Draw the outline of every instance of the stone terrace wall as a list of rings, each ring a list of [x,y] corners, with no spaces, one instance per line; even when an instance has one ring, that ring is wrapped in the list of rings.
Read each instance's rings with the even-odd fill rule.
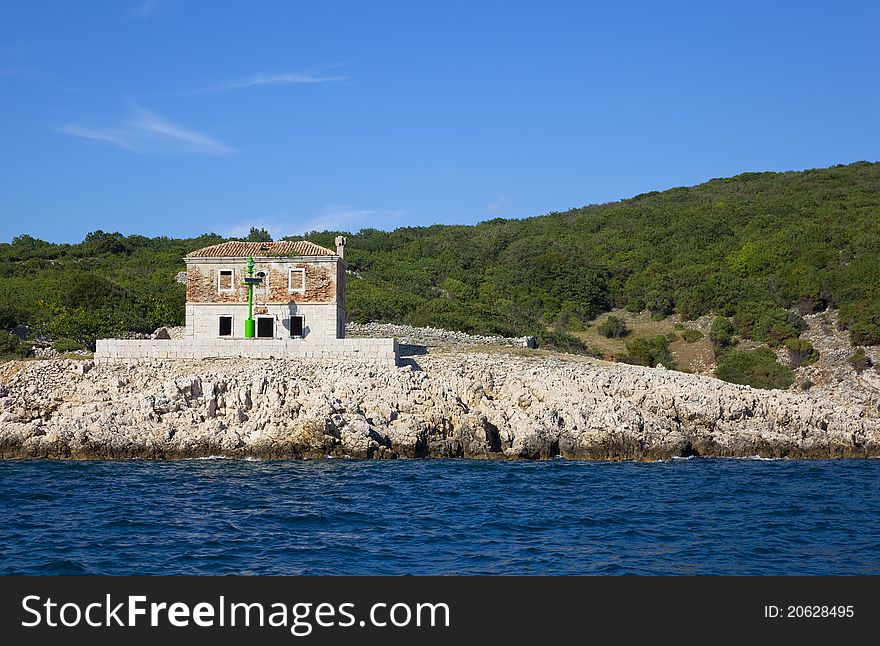
[[[434,328],[372,322],[364,324],[346,322],[347,337],[368,337],[372,338],[389,337],[397,338],[400,343],[433,347],[440,347],[449,346],[453,347],[494,346],[536,348],[536,340],[533,336],[517,337],[487,336],[471,334]]]
[[[297,339],[290,340],[268,339],[215,339],[143,340],[101,339],[96,342],[95,363],[121,362],[167,359],[196,360],[216,358],[291,359],[299,358],[310,359],[355,359],[377,364],[396,365],[399,357],[398,341],[392,338],[370,339],[331,339],[308,342]]]

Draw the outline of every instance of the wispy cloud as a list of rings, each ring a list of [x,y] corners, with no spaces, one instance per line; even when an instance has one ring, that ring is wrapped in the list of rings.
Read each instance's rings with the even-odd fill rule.
[[[488,212],[497,216],[502,215],[508,211],[510,205],[508,199],[502,195],[492,202],[488,204],[486,208]]]
[[[7,57],[17,58],[39,48],[44,42],[40,39],[32,39],[25,41],[12,42],[8,41],[0,42],[0,56]]]
[[[204,134],[179,126],[156,114],[148,111],[134,104],[131,116],[116,125],[95,127],[78,124],[65,124],[55,129],[61,133],[81,138],[104,142],[129,151],[144,154],[171,152],[224,156],[234,153],[234,149]]]
[[[272,73],[265,72],[221,83],[199,90],[198,93],[217,93],[261,86],[299,84],[324,84],[347,80],[346,76],[307,72],[288,72]]]
[[[135,152],[139,152],[133,142],[131,133],[123,129],[105,128],[92,128],[80,126],[76,124],[67,124],[56,128],[59,132],[73,136],[82,138],[95,140],[109,143],[121,148]]]
[[[141,0],[134,9],[133,13],[136,17],[143,18],[147,18],[154,15],[159,11],[160,5],[159,0]]]
[[[60,83],[46,75],[28,68],[18,67],[13,68],[4,68],[0,69],[0,78],[4,78],[32,82],[48,86],[58,90],[70,92],[77,92],[76,88]]]
[[[7,78],[44,82],[45,78],[44,76],[27,69],[21,68],[0,68],[0,77]]]
[[[350,231],[368,227],[383,228],[387,223],[397,221],[405,215],[405,211],[384,211],[360,209],[345,205],[328,205],[318,214],[304,221],[295,233],[303,233],[311,231],[338,230]]]
[[[256,218],[218,229],[221,235],[231,238],[243,238],[247,235],[251,227],[264,228],[277,240],[285,236],[297,236],[313,231],[355,231],[365,228],[385,229],[399,223],[407,215],[405,210],[386,210],[358,209],[347,205],[326,205],[317,215],[298,219],[289,217]]]
[[[292,235],[287,224],[276,219],[268,218],[255,218],[245,221],[230,225],[216,227],[217,233],[223,237],[235,239],[244,239],[248,234],[251,227],[266,229],[273,238],[277,240],[287,235]]]

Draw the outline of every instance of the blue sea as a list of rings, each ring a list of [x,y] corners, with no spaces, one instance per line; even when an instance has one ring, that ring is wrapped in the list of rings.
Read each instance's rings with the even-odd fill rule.
[[[359,460],[277,461],[198,460],[167,462],[0,461],[0,574],[124,574],[425,575],[447,574],[620,575],[760,574],[857,575],[880,574],[880,460],[811,461],[710,459],[696,458],[653,463],[546,462],[491,462],[458,460],[364,461]]]

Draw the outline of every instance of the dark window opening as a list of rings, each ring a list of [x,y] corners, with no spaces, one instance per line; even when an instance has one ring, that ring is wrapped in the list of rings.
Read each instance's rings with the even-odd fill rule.
[[[261,317],[257,319],[257,337],[262,338],[270,338],[274,337],[274,319],[269,317]]]
[[[290,320],[290,336],[299,338],[303,337],[303,333],[304,327],[303,320],[304,320],[302,316],[292,316]]]
[[[233,320],[233,316],[219,316],[219,336],[232,336]]]

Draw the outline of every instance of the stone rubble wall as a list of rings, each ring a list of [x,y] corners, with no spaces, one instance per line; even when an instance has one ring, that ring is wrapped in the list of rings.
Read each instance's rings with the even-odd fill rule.
[[[533,336],[512,337],[477,335],[429,327],[415,327],[407,325],[371,322],[362,324],[347,322],[346,327],[346,334],[350,336],[375,338],[376,337],[391,336],[398,339],[401,343],[410,345],[470,347],[481,346],[514,347],[535,348],[537,344]]]
[[[336,281],[338,260],[333,256],[309,261],[290,259],[272,259],[256,258],[254,271],[266,273],[266,289],[255,290],[255,295],[259,294],[260,299],[269,303],[334,303],[338,297]],[[241,259],[187,258],[187,303],[203,304],[208,303],[248,303],[248,290],[242,281],[245,276],[245,264]],[[305,273],[305,291],[298,291],[289,289],[289,269],[302,269]],[[232,289],[218,290],[218,275],[221,270],[233,270]]]
[[[220,338],[198,339],[186,338],[177,340],[148,339],[142,340],[103,339],[97,341],[94,359],[97,364],[105,363],[171,359],[182,360],[193,360],[235,358],[270,359],[350,359],[392,366],[397,364],[399,357],[399,347],[396,339],[319,339],[312,341],[297,339],[284,340],[274,339],[228,339]]]

